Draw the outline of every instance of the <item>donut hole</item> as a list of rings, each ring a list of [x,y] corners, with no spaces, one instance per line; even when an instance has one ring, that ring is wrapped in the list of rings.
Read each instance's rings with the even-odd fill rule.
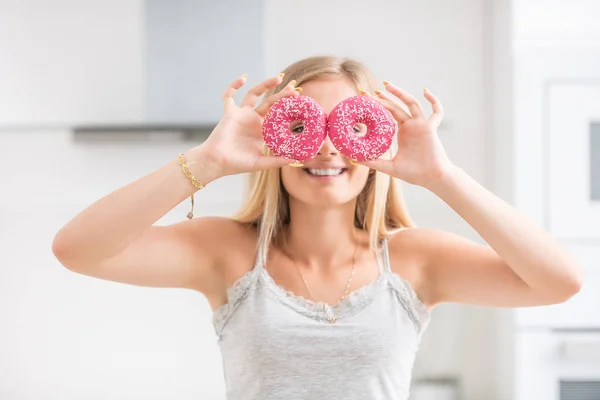
[[[367,125],[363,123],[358,122],[354,125],[353,130],[354,134],[359,137],[364,137],[367,133]]]
[[[291,132],[295,134],[302,134],[304,131],[304,122],[300,120],[295,120],[297,121],[292,121],[289,126],[290,133]]]

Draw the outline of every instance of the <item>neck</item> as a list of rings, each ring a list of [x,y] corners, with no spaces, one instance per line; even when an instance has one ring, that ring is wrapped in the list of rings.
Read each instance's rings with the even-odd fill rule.
[[[295,260],[306,265],[310,268],[327,269],[334,269],[348,262],[353,256],[358,245],[358,229],[354,225],[355,204],[353,202],[334,208],[319,208],[303,204],[290,204],[290,222],[286,234],[284,247],[289,256]]]

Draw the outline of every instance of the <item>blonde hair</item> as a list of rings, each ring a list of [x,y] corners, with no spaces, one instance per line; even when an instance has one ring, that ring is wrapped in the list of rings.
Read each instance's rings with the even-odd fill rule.
[[[289,222],[289,196],[281,181],[281,168],[253,172],[250,176],[249,192],[243,205],[233,219],[256,228],[258,232],[258,251],[263,260],[267,259],[268,250]],[[368,232],[370,246],[373,250],[379,248],[380,239],[387,237],[402,229],[415,226],[407,212],[405,203],[401,194],[399,182],[387,174],[376,172],[369,175],[365,186],[357,198],[355,216],[355,226]],[[282,90],[291,80],[296,80],[298,86],[309,81],[332,76],[347,78],[354,85],[357,92],[361,89],[371,92],[378,87],[370,70],[357,60],[327,56],[306,58],[290,65],[282,71],[285,75],[282,83],[265,94],[265,98]],[[392,153],[391,149],[383,156],[390,158]]]

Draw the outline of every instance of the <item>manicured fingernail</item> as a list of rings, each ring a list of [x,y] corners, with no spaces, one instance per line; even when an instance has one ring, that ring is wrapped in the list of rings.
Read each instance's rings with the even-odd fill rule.
[[[385,80],[383,82],[384,85],[388,85],[390,82]]]
[[[302,92],[302,88],[301,87],[297,87],[294,89],[298,92]]]
[[[285,73],[281,73],[277,75],[280,77],[283,78],[285,75]]]
[[[294,167],[303,167],[303,163],[299,162],[295,162],[290,164],[289,165],[289,166]]]
[[[247,78],[248,74],[244,74],[243,73],[242,78]]]
[[[296,80],[293,80],[288,83],[290,84],[294,87],[295,87],[297,83]]]
[[[426,88],[422,89],[425,91],[423,92],[428,92],[428,89]]]
[[[374,93],[378,95],[381,95],[382,93],[382,92],[376,89],[375,91],[374,89]]]
[[[350,164],[357,166],[361,165],[359,164],[355,161],[354,160],[350,160]]]
[[[367,92],[362,89],[360,89],[359,92],[361,95],[367,95]]]

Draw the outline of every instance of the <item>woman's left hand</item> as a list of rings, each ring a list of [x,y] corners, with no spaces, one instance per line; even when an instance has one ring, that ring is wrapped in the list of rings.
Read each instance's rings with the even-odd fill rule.
[[[431,104],[433,112],[428,119],[418,100],[407,92],[385,81],[385,87],[388,92],[396,97],[396,99],[386,93],[376,91],[375,96],[384,107],[389,110],[398,124],[397,138],[398,142],[398,150],[391,160],[382,158],[370,161],[363,161],[358,163],[400,179],[409,183],[425,187],[442,177],[452,165],[438,137],[437,130],[443,118],[443,108],[440,102],[432,93],[425,89],[424,96]],[[397,98],[407,106],[409,113],[397,102]]]

